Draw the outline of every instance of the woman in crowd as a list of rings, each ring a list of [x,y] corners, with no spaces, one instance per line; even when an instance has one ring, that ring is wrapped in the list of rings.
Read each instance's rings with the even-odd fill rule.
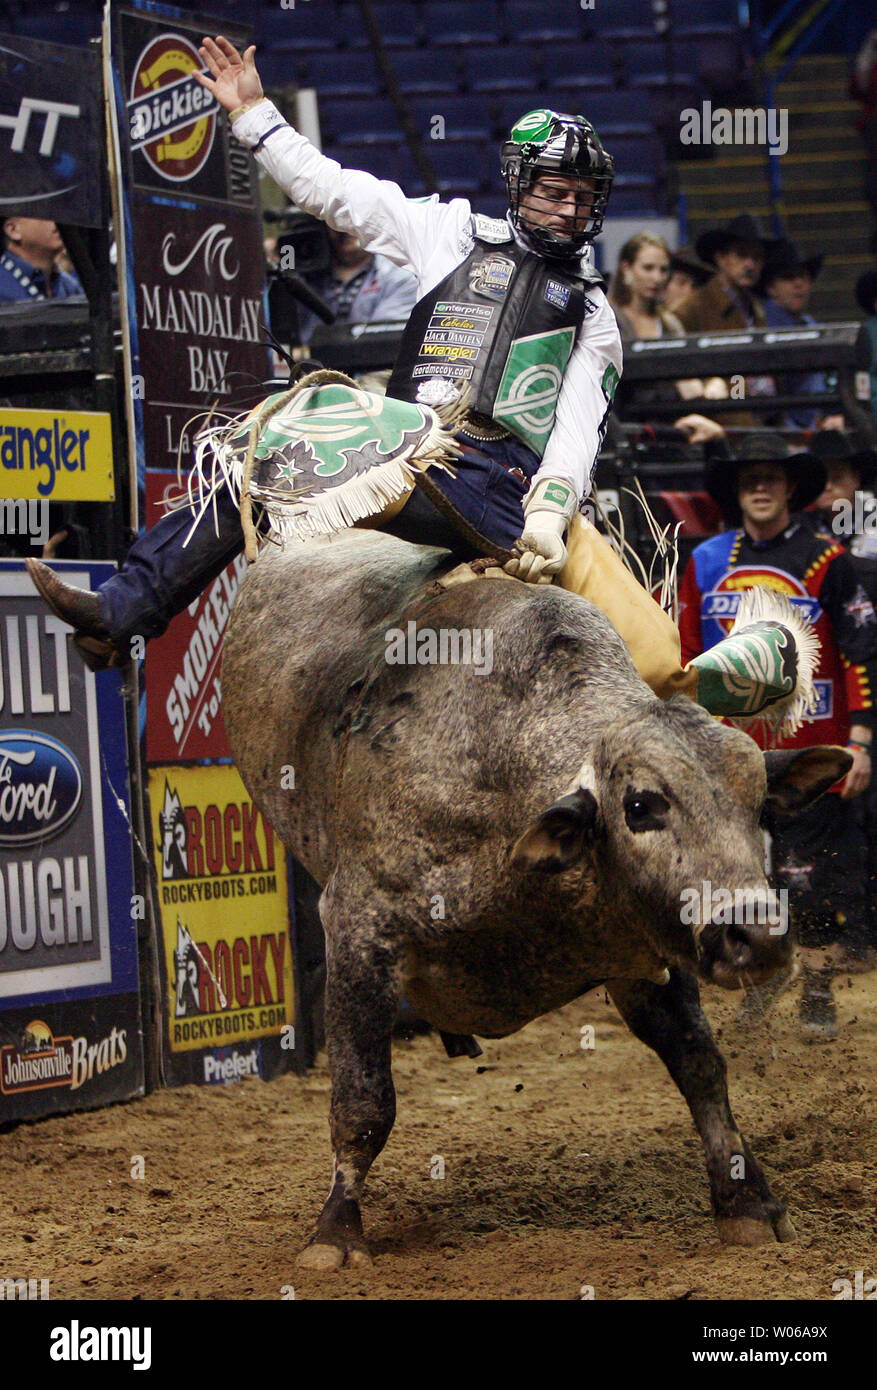
[[[617,268],[610,284],[609,298],[618,323],[623,345],[637,339],[654,339],[666,336],[684,336],[685,331],[678,318],[664,307],[664,297],[670,274],[672,253],[664,238],[650,231],[641,231],[629,239],[621,248]],[[678,396],[687,399],[716,395],[715,389],[698,379],[687,379],[636,390],[636,402],[639,406],[649,399],[662,400]]]

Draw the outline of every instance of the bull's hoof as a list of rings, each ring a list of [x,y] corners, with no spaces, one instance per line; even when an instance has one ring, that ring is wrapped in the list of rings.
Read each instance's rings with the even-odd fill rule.
[[[784,1214],[772,1221],[768,1220],[762,1221],[752,1217],[716,1217],[716,1225],[720,1239],[724,1244],[748,1247],[795,1240],[797,1235],[788,1215]]]
[[[296,1259],[296,1267],[322,1271],[330,1271],[338,1269],[345,1265],[349,1267],[366,1267],[372,1264],[371,1256],[365,1248],[357,1245],[338,1243],[314,1242],[302,1250]]]

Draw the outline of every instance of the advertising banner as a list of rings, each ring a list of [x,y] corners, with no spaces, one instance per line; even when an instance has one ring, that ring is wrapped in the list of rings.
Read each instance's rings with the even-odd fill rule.
[[[0,408],[0,493],[4,498],[55,501],[111,501],[115,498],[111,422],[109,414],[100,412],[16,408]]]
[[[13,208],[19,215],[92,227],[102,225],[99,181],[93,176],[95,152],[104,149],[99,55],[87,49],[59,45],[18,35],[0,35],[0,154],[3,170],[0,218]]]
[[[170,1084],[225,1081],[248,1074],[268,1078],[302,1063],[296,1036],[296,993],[286,856],[272,829],[250,799],[236,770],[229,766],[157,766],[149,769],[151,832],[158,885],[162,938],[160,946],[165,1008],[165,1075]]]
[[[137,931],[145,918],[145,904],[134,895],[124,708],[119,673],[90,673],[68,641],[69,627],[47,610],[20,561],[0,562],[0,807],[0,1121],[96,1105],[139,1093],[143,1088],[143,1060],[138,987]],[[115,570],[110,564],[70,561],[56,565],[68,583],[94,589]]]
[[[232,137],[226,114],[192,75],[203,69],[197,47],[206,31],[222,32],[241,47],[250,42],[249,31],[234,23],[196,19],[170,6],[114,6],[112,37],[118,128],[131,243],[128,252],[128,298],[133,361],[132,387],[140,419],[139,483],[143,487],[145,466],[166,468],[189,463],[194,419],[210,408],[229,413],[247,408],[269,393],[263,381],[270,376],[269,350],[262,344],[266,277],[255,167],[248,150]]]
[[[145,653],[148,693],[146,725],[146,756],[149,763],[188,762],[230,758],[221,712],[221,662],[222,642],[229,614],[247,565],[242,554],[219,575],[187,609],[173,620],[164,635],[150,642]],[[167,503],[180,494],[176,475],[147,470],[145,520],[148,528],[163,516]],[[208,515],[201,524],[212,525]]]

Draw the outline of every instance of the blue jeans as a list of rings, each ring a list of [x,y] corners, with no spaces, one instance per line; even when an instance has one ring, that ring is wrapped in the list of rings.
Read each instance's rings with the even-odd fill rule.
[[[216,500],[217,525],[210,510],[199,524],[184,549],[182,545],[193,519],[187,507],[169,514],[135,540],[120,571],[99,589],[101,615],[115,642],[121,646],[136,633],[148,639],[161,635],[173,617],[187,607],[244,547],[239,513],[224,488]],[[502,547],[510,547],[523,529],[522,501],[529,485],[507,470],[517,467],[530,479],[539,465],[535,454],[514,437],[465,447],[455,478],[437,469],[430,475],[460,513],[483,535]],[[462,561],[478,554],[417,488],[398,516],[380,529],[414,543],[447,547]]]

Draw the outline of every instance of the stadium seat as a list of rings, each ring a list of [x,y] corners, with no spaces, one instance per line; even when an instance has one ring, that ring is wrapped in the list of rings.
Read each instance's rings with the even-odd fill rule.
[[[353,96],[348,98],[340,97],[321,98],[319,102],[320,124],[324,142],[345,144],[356,143],[365,138],[372,140],[380,137],[389,140],[399,137],[399,120],[395,108],[389,98]]]
[[[458,85],[457,73],[454,63],[447,58],[440,62],[437,54],[429,51],[412,51],[403,53],[394,53],[392,57],[396,78],[402,91],[406,93],[456,93]]]
[[[302,65],[302,85],[315,87],[319,94],[327,96],[360,95],[377,95],[381,86],[372,55],[367,52],[329,53],[308,54]]]
[[[432,163],[442,195],[471,196],[482,188],[494,190],[501,187],[498,151],[482,142],[473,145],[433,142],[426,145],[426,153]]]
[[[707,23],[711,26],[722,25],[737,29],[740,24],[740,7],[739,0],[709,0],[708,6],[703,0],[671,0],[671,12],[674,29],[689,26],[699,26]]]
[[[275,50],[257,54],[258,70],[262,81],[266,88],[271,88],[289,85],[296,86],[300,85],[301,70],[294,53],[290,51]]]
[[[398,0],[394,3],[375,3],[372,7],[384,45],[388,48],[412,47],[421,42],[423,33],[419,7],[411,4],[409,0],[404,3]],[[345,3],[340,8],[338,28],[347,43],[354,48],[368,47],[369,41],[363,26],[361,13],[356,3]]]
[[[473,91],[487,92],[516,91],[521,96],[522,111],[540,106],[543,102],[538,91],[542,73],[541,58],[537,50],[522,47],[511,48],[493,45],[467,48],[464,58],[469,85]]]
[[[605,135],[607,147],[615,162],[616,170],[619,176],[636,175],[647,175],[652,179],[663,177],[664,161],[663,149],[657,137],[651,133],[631,135],[616,133],[611,136]]]
[[[411,99],[412,112],[418,127],[430,144],[434,143],[431,134],[433,118],[440,115],[444,123],[443,131],[439,127],[440,138],[451,142],[488,140],[491,136],[494,128],[494,100],[488,95],[480,93],[471,93],[466,96],[454,95],[418,96]]]
[[[339,45],[338,20],[333,8],[329,5],[318,5],[311,0],[289,9],[262,5],[255,11],[254,28],[254,42],[271,50],[292,50],[299,53],[315,50],[334,51]]]
[[[69,11],[57,12],[50,11],[41,13],[34,9],[17,15],[14,22],[14,32],[31,38],[80,47],[87,46],[90,39],[99,35],[101,31],[101,19],[99,13],[89,13]]]
[[[622,69],[628,80],[648,76],[661,76],[666,74],[668,70],[677,67],[680,54],[679,45],[675,43],[669,44],[656,39],[649,42],[638,42],[625,43],[620,50]]]
[[[583,11],[565,0],[507,0],[505,8],[506,31],[509,42],[534,42],[538,43],[578,41],[583,35]]]
[[[724,90],[733,87],[740,79],[744,65],[744,54],[739,30],[731,29],[718,30],[713,27],[701,27],[694,29],[676,30],[676,53],[683,54],[686,65],[692,67],[702,81],[710,88]]]
[[[584,114],[602,135],[604,128],[627,133],[647,133],[651,128],[649,113],[642,110],[642,99],[627,89],[617,90],[611,89],[602,90],[592,82],[587,85],[576,88],[548,87],[548,104],[559,110]]]
[[[599,33],[613,37],[648,38],[655,35],[655,17],[650,0],[611,0],[605,4],[598,1],[592,11],[588,11],[588,18]]]
[[[408,193],[416,172],[412,157],[404,143],[400,142],[397,146],[359,145],[334,146],[325,148],[324,153],[341,163],[345,168],[369,172],[377,177],[400,183]]]
[[[609,44],[600,38],[577,44],[566,44],[545,62],[552,83],[563,88],[586,85],[595,78],[609,84],[614,81],[614,54]]]
[[[630,174],[622,174],[615,178],[609,202],[609,216],[651,214],[661,211],[660,200],[655,182],[646,175]]]
[[[462,3],[458,0],[428,0],[422,11],[425,32],[429,43],[439,47],[463,45],[473,43],[498,43],[502,32],[499,10],[495,0],[478,0],[478,4]]]

